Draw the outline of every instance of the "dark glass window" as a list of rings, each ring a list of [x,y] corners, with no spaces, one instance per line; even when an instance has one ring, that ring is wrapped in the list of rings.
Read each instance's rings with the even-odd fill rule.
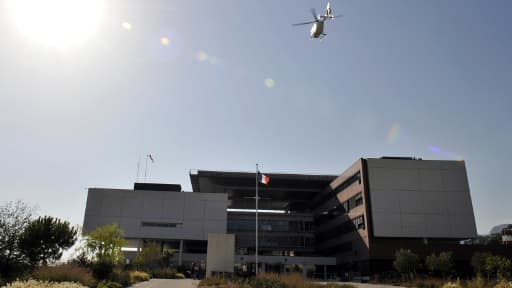
[[[141,222],[141,226],[146,227],[154,227],[169,228],[173,228],[182,227],[182,223],[178,223],[160,222],[143,222],[145,221]]]

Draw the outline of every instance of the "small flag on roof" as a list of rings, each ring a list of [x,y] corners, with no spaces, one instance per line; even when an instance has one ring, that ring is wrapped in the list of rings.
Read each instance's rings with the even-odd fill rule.
[[[267,185],[270,181],[270,177],[265,175],[258,171],[258,176],[259,182],[264,184]]]

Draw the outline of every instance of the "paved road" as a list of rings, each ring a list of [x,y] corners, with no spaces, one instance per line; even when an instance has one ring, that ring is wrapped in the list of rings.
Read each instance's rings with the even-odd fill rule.
[[[130,287],[134,288],[196,288],[197,286],[200,281],[199,280],[183,279],[150,279],[152,280],[136,284]]]

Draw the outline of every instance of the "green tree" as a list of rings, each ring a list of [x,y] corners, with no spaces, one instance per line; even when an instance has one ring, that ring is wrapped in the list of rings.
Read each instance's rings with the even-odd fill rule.
[[[20,250],[18,244],[19,235],[30,222],[35,212],[34,208],[21,201],[10,201],[0,206],[0,269],[2,276],[8,279],[17,276],[16,274],[21,273],[25,262],[23,255]]]
[[[418,266],[419,262],[419,257],[410,250],[405,249],[401,249],[396,252],[395,257],[395,261],[392,263],[397,271],[407,278],[411,278],[412,279]]]
[[[84,235],[84,240],[85,244],[82,251],[82,255],[92,264],[93,273],[96,278],[102,280],[107,279],[111,274],[115,265],[119,265],[123,262],[124,258],[121,248],[127,244],[126,240],[124,238],[124,231],[117,226],[117,224],[110,224],[98,227],[94,230]]]
[[[431,272],[440,274],[444,277],[452,271],[454,264],[453,258],[452,256],[452,252],[442,252],[438,255],[434,254],[427,256],[425,263],[427,267]]]
[[[124,231],[117,226],[117,224],[108,224],[97,228],[93,231],[84,235],[85,243],[85,248],[93,263],[110,263],[114,265],[120,264],[123,262],[124,258],[121,248],[127,244],[126,240],[124,238]]]
[[[48,216],[40,217],[30,222],[19,236],[18,244],[22,252],[27,258],[32,266],[40,264],[46,265],[57,260],[61,257],[64,250],[69,248],[76,242],[77,230],[73,227],[70,226],[69,222]]]
[[[137,266],[142,266],[151,270],[156,268],[156,267],[161,265],[163,256],[161,245],[155,242],[148,242],[142,249],[138,256],[134,260],[134,264],[139,265]]]

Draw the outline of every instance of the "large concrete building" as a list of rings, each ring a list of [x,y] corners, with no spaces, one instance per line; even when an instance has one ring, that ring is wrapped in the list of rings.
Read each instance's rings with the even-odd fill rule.
[[[455,251],[456,260],[467,260],[467,253],[457,253],[461,248],[460,241],[477,237],[476,228],[464,161],[442,161],[384,157],[379,159],[360,159],[340,175],[314,175],[266,173],[271,179],[269,185],[259,186],[259,270],[277,272],[302,271],[305,275],[318,278],[347,275],[365,278],[372,274],[391,269],[395,251],[401,248],[410,248],[423,256],[446,250]],[[136,183],[133,190],[89,188],[84,224],[86,231],[104,224],[118,223],[124,231],[135,254],[146,241],[159,241],[163,246],[178,250],[175,260],[179,265],[193,261],[205,261],[208,234],[235,234],[235,271],[255,271],[255,173],[198,170],[190,173],[193,193],[183,193],[179,185]]]

